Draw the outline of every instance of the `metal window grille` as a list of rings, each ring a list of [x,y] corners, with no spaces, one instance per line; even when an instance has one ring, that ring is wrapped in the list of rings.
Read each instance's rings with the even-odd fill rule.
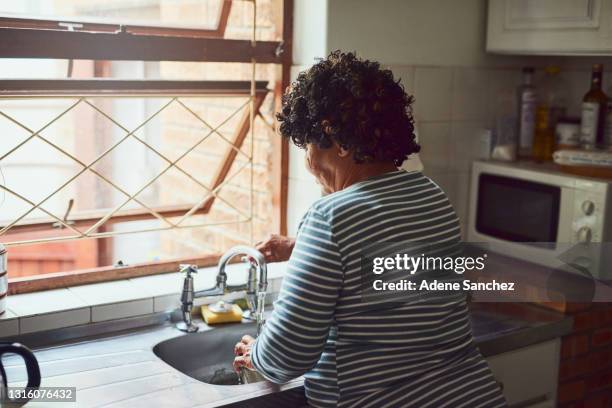
[[[253,239],[254,199],[253,190],[254,122],[267,91],[265,82],[256,81],[256,58],[251,58],[251,80],[243,82],[237,81],[130,81],[104,80],[56,80],[40,81],[16,80],[0,81],[0,99],[31,98],[74,98],[74,102],[40,129],[31,129],[27,124],[0,110],[0,117],[15,124],[29,133],[27,137],[0,157],[0,163],[24,145],[34,139],[40,140],[50,149],[57,151],[81,167],[76,173],[41,200],[35,201],[0,183],[0,189],[32,207],[6,224],[0,226],[0,239],[11,230],[18,227],[34,210],[40,210],[50,217],[49,225],[55,224],[71,231],[71,235],[61,234],[50,237],[2,242],[6,245],[30,244],[63,240],[107,237],[120,234],[200,227],[219,224],[204,223],[186,224],[187,220],[195,214],[207,213],[215,200],[222,201],[240,216],[239,222],[250,223],[251,243]],[[45,137],[42,132],[67,113],[81,105],[87,105],[124,132],[121,138],[91,161],[87,162]],[[82,219],[80,224],[63,219],[44,208],[45,203],[85,172],[91,173],[124,196],[120,204],[110,209],[92,224],[92,219]],[[155,176],[148,180],[135,192],[128,192],[93,166],[128,140],[135,140],[164,161],[165,165]],[[176,158],[169,158],[153,145],[137,135],[137,131],[170,106],[181,108],[197,119],[207,132]],[[159,209],[149,205],[139,199],[138,195],[171,169],[175,169],[206,190],[206,194],[188,208]],[[169,101],[158,110],[133,129],[126,128],[108,112],[101,109],[92,101],[97,98],[110,96],[117,98],[169,96]],[[210,188],[189,173],[178,162],[210,137],[220,137],[230,148]],[[207,96],[247,96],[247,101],[232,113],[219,125],[214,127],[204,118],[184,103],[185,98]],[[250,165],[250,211],[246,212],[219,196],[219,191],[235,176]],[[110,220],[131,220],[139,218],[160,220],[160,227],[124,231],[113,231],[97,232],[98,228]],[[234,140],[229,140],[217,130],[240,112],[245,112]],[[231,165],[238,154],[246,161],[234,174],[229,174]],[[251,45],[256,48],[256,8],[253,0],[253,27]],[[250,150],[247,155],[240,148],[248,134],[250,138]],[[135,201],[143,211],[124,210],[125,205]]]

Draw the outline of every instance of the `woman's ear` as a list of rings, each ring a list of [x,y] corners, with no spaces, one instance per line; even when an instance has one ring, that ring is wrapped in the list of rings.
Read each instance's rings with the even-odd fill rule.
[[[337,151],[337,155],[342,158],[348,157],[349,156],[351,152],[350,149],[346,149],[342,147],[342,146],[335,142],[334,143],[335,147]]]
[[[338,156],[344,158],[349,156],[350,154],[350,150],[344,149],[343,147],[339,147]]]

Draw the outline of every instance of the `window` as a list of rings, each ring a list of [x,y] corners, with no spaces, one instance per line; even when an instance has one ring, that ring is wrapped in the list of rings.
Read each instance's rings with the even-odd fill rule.
[[[173,33],[174,28],[186,28],[191,30],[191,34],[223,37],[233,2],[224,0],[189,0],[171,1],[153,0],[119,1],[115,0],[105,1],[62,1],[35,0],[24,2],[6,2],[0,6],[5,26],[18,27],[59,29],[110,32],[116,31],[119,25],[128,26],[129,33]],[[243,10],[235,11],[234,15],[238,14],[242,16],[249,12]]]
[[[0,19],[0,35],[13,40],[0,45],[1,77],[10,79],[0,81],[0,128],[7,142],[0,147],[0,242],[9,245],[9,276],[12,293],[173,270],[180,261],[214,262],[219,253],[236,243],[247,243],[269,232],[284,232],[286,192],[286,144],[274,135],[272,120],[280,90],[286,86],[290,59],[279,51],[290,46],[289,1],[168,1],[131,1],[129,9],[121,9],[118,2],[87,1],[87,9],[70,6],[81,2],[27,2],[40,8],[2,11],[37,13],[36,18],[12,15]],[[161,27],[184,13],[216,17],[209,27]],[[252,32],[253,4],[264,26],[257,29],[257,37],[276,38],[274,42],[224,38],[225,31]],[[117,24],[109,17],[129,19],[130,15],[153,20]],[[58,10],[73,17],[67,25],[55,19]],[[76,18],[95,14],[104,20],[78,22]],[[134,61],[122,61],[127,52]],[[63,7],[42,7],[50,3]]]

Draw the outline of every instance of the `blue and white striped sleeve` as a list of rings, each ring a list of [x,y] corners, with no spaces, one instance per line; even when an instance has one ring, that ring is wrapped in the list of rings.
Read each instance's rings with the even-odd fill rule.
[[[340,254],[329,223],[321,213],[311,208],[301,224],[278,299],[274,304],[274,310],[253,347],[251,355],[254,367],[269,380],[278,383],[282,383],[298,377],[310,370],[316,365],[322,353],[333,321],[336,304],[343,281],[343,269]]]

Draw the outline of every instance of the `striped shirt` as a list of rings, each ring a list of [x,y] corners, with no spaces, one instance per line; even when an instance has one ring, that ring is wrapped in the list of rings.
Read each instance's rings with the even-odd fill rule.
[[[252,348],[252,362],[256,369],[270,381],[281,383],[303,375],[309,405],[316,407],[454,407],[505,407],[506,403],[485,361],[474,344],[465,296],[457,293],[399,303],[370,303],[361,296],[361,248],[367,244],[378,242],[460,241],[460,226],[454,211],[444,192],[422,173],[399,170],[370,178],[322,198],[313,204],[302,221],[274,311]]]

